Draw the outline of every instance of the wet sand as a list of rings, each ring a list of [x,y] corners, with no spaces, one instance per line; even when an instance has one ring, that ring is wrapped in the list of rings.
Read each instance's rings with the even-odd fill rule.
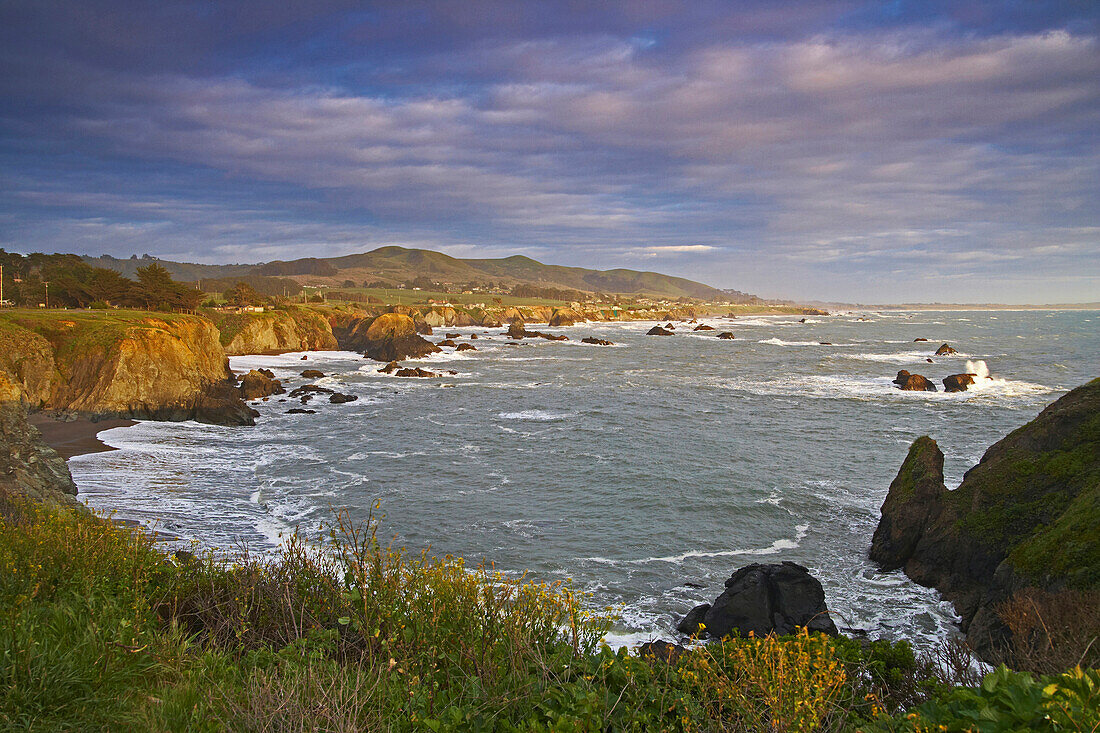
[[[134,425],[136,421],[125,419],[106,419],[94,422],[87,419],[80,419],[72,421],[59,421],[44,413],[33,413],[28,418],[28,422],[38,428],[42,434],[44,441],[66,460],[74,456],[90,453],[115,450],[96,438],[99,432],[113,428]]]

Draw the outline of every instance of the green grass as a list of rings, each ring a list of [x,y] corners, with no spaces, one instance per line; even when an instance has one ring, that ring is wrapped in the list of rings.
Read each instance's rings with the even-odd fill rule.
[[[673,664],[600,645],[611,618],[592,611],[567,585],[535,583],[468,566],[461,559],[403,552],[379,543],[374,523],[354,528],[342,517],[314,544],[295,535],[274,558],[167,557],[148,537],[86,515],[47,508],[0,494],[0,728],[8,730],[429,730],[433,731],[784,730],[909,729],[903,710],[930,701],[944,701],[932,713],[941,721],[957,703],[956,693],[905,645],[809,635],[726,640],[686,654]]]

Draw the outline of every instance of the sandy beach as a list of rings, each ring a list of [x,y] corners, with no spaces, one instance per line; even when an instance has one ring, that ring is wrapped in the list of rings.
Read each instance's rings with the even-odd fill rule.
[[[115,418],[96,421],[81,419],[70,421],[59,421],[44,413],[34,413],[29,416],[28,422],[38,428],[47,444],[53,448],[66,460],[74,456],[90,453],[115,450],[96,438],[99,432],[113,428],[130,426],[137,423],[132,420]]]

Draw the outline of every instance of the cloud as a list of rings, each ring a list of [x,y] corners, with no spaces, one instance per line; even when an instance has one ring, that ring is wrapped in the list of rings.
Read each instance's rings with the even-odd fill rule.
[[[770,4],[623,3],[559,15],[532,4],[434,5],[420,18],[384,5],[356,12],[334,1],[310,14],[251,5],[255,23],[217,11],[198,22],[178,6],[103,15],[84,26],[64,21],[64,2],[17,8],[15,20],[47,37],[54,22],[57,45],[35,54],[9,29],[0,90],[18,103],[0,119],[0,240],[10,246],[128,247],[207,260],[231,252],[244,259],[355,251],[379,243],[416,243],[449,251],[524,252],[562,263],[613,266],[631,258],[660,256],[674,272],[745,290],[809,287],[822,297],[837,297],[914,263],[942,276],[963,265],[998,276],[1009,266],[1057,279],[1083,269],[1098,275],[1096,226],[1100,225],[1100,50],[1093,16],[1051,12],[1048,17],[981,4],[967,15],[932,5],[921,19],[904,8],[889,18],[873,5],[809,2],[779,11]],[[204,62],[171,37],[173,23],[210,58]]]

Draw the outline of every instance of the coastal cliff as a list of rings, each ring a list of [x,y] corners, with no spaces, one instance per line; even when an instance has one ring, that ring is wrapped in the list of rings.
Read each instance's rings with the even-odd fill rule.
[[[27,414],[22,398],[22,389],[0,372],[0,493],[9,492],[43,503],[67,506],[82,506],[75,498],[77,490],[64,459],[44,442],[39,431],[27,422]]]
[[[997,607],[1020,591],[1031,587],[1055,592],[1065,589],[1087,590],[1100,586],[1100,422],[1100,379],[1095,379],[1060,398],[1033,420],[990,447],[977,465],[969,470],[957,490],[949,491],[944,484],[943,455],[935,441],[926,436],[915,440],[882,506],[882,516],[873,538],[869,556],[886,570],[901,569],[917,583],[936,588],[955,605],[970,644],[986,659],[1007,641],[1008,631],[997,615]]]
[[[33,409],[52,410],[94,419],[112,417],[166,420],[194,420],[227,425],[253,425],[253,412],[242,402],[234,385],[217,329],[209,321],[195,316],[136,312],[54,312],[7,313],[0,317],[0,370],[18,387],[23,401]]]
[[[324,314],[305,307],[290,307],[285,309],[254,313],[235,314],[212,311],[205,313],[219,331],[219,338],[226,355],[231,356],[292,351],[329,350],[339,348],[329,321]]]

